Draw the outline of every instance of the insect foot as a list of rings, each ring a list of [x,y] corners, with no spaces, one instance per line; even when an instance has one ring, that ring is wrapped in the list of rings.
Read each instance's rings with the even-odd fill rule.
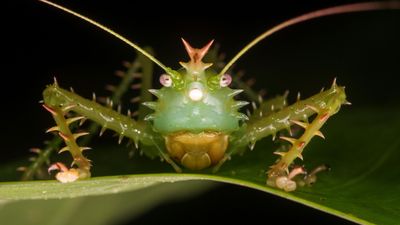
[[[309,186],[309,187],[313,185],[317,180],[317,174],[324,171],[330,171],[330,167],[328,165],[324,164],[321,165],[313,169],[310,173],[306,173],[306,174],[303,178],[298,180],[297,183],[300,186]]]
[[[91,177],[90,176],[90,172],[86,170],[74,168],[69,169],[62,163],[58,162],[53,164],[48,168],[48,172],[51,173],[51,171],[58,170],[59,172],[55,175],[56,179],[62,183],[66,183],[73,182],[79,179],[83,179]]]
[[[271,186],[276,187],[283,190],[287,192],[290,192],[296,190],[297,186],[297,185],[296,181],[293,180],[297,175],[302,174],[306,174],[304,167],[297,166],[287,175],[281,174],[283,175],[269,177],[267,181],[267,185]]]
[[[308,186],[309,187],[313,185],[317,180],[317,174],[324,171],[329,171],[330,169],[329,165],[324,164],[315,168],[308,173],[303,166],[295,166],[287,175],[285,174],[269,177],[267,180],[267,185],[269,186],[276,187],[285,191],[288,192],[294,191],[298,187]],[[302,175],[300,174],[304,175],[299,177],[298,175]]]

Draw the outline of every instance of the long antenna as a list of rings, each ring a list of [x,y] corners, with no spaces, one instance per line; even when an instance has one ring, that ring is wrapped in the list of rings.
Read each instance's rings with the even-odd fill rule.
[[[393,2],[371,2],[351,4],[333,7],[328,8],[315,11],[308,13],[302,15],[288,20],[277,25],[261,34],[248,44],[233,57],[226,65],[219,74],[218,76],[224,75],[231,66],[244,54],[251,48],[264,39],[269,36],[283,29],[296,24],[309,20],[317,18],[331,15],[362,11],[376,10],[387,9],[400,9],[400,2]]]
[[[95,26],[96,26],[110,34],[119,39],[133,48],[141,53],[160,67],[167,72],[171,72],[171,69],[167,67],[154,57],[143,49],[141,48],[137,45],[130,41],[126,38],[107,27],[106,27],[91,19],[78,13],[64,7],[55,3],[50,2],[46,0],[39,0],[39,1],[47,4],[68,13],[73,15]]]

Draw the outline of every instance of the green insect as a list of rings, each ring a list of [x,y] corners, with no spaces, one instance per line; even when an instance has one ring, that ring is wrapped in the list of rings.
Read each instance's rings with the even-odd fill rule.
[[[78,17],[96,26],[120,39],[138,51],[165,71],[160,77],[160,82],[163,88],[147,90],[156,97],[156,101],[147,101],[141,103],[155,112],[140,116],[136,121],[129,115],[123,115],[117,110],[102,105],[93,100],[83,98],[73,92],[60,88],[56,81],[43,91],[44,108],[51,113],[57,125],[47,131],[57,132],[67,145],[59,151],[69,151],[73,159],[73,168],[68,168],[61,163],[53,163],[48,171],[57,170],[56,179],[64,183],[90,177],[91,162],[81,152],[88,148],[79,146],[75,140],[88,133],[71,133],[70,124],[78,120],[89,119],[103,127],[101,134],[106,129],[115,131],[119,136],[119,143],[124,137],[133,141],[145,154],[158,156],[172,166],[177,172],[181,172],[183,167],[193,170],[199,170],[212,167],[215,171],[232,156],[244,152],[247,148],[253,149],[256,142],[268,136],[275,137],[279,132],[289,130],[288,135],[278,137],[290,143],[290,147],[285,151],[274,152],[280,157],[270,168],[267,175],[267,184],[288,191],[294,191],[299,184],[309,183],[315,180],[315,172],[326,169],[323,165],[300,180],[293,179],[299,174],[305,174],[303,167],[293,166],[296,158],[302,159],[303,150],[314,136],[325,137],[319,130],[330,117],[339,111],[342,104],[350,104],[346,99],[344,87],[338,86],[335,81],[330,88],[304,100],[299,100],[288,107],[285,95],[269,100],[260,99],[259,106],[247,115],[239,110],[249,102],[234,99],[244,90],[229,88],[233,78],[226,73],[241,56],[263,39],[284,28],[304,21],[324,16],[350,12],[392,8],[399,8],[399,5],[373,2],[346,5],[320,10],[297,17],[284,22],[263,33],[246,46],[218,72],[209,68],[214,64],[202,61],[212,45],[213,41],[201,48],[195,48],[182,39],[185,48],[190,58],[189,62],[180,62],[182,68],[175,70],[165,66],[146,51],[113,31],[84,16],[51,2],[39,0]],[[298,126],[303,129],[302,133],[296,138],[290,136],[291,126]],[[73,112],[79,116],[68,118],[67,112]]]

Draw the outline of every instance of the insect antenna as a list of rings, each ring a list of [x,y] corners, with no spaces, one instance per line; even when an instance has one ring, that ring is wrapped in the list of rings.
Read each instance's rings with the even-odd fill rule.
[[[150,60],[156,64],[169,74],[171,70],[171,69],[167,67],[149,53],[140,47],[121,35],[107,27],[89,18],[74,11],[57,4],[46,0],[39,0],[39,1],[59,9],[63,11],[79,18],[99,28],[117,38],[133,48],[145,56]]]
[[[261,41],[267,37],[283,29],[302,22],[318,18],[337,14],[341,14],[353,12],[368,11],[372,10],[393,9],[400,9],[400,2],[389,1],[387,2],[370,2],[350,4],[323,9],[304,14],[285,21],[275,26],[258,36],[235,55],[225,66],[218,75],[219,77],[223,76],[232,65],[244,54],[254,46]]]

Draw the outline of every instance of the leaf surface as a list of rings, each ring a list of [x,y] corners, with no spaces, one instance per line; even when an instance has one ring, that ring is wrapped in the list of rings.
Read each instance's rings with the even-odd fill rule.
[[[175,189],[188,190],[194,188],[183,188],[187,185],[196,187],[200,190],[203,185],[210,186],[205,180],[229,183],[248,187],[279,196],[361,224],[396,224],[400,219],[400,181],[400,165],[397,161],[400,157],[400,140],[397,129],[400,125],[399,110],[354,109],[350,110],[346,109],[330,119],[322,131],[326,137],[326,141],[315,137],[304,153],[304,162],[296,162],[305,165],[309,169],[324,163],[331,165],[331,171],[319,174],[317,183],[311,187],[302,187],[294,192],[288,193],[266,186],[266,169],[277,159],[272,153],[278,146],[269,139],[257,142],[255,150],[246,152],[243,156],[237,156],[223,166],[216,174],[207,173],[202,174],[186,173],[181,174],[171,173],[171,169],[166,165],[155,160],[139,157],[133,161],[125,160],[129,164],[125,167],[117,166],[125,163],[118,160],[109,160],[108,155],[94,159],[96,165],[108,165],[94,170],[95,178],[67,184],[62,184],[55,181],[7,182],[0,183],[0,197],[3,207],[0,211],[0,218],[7,219],[6,212],[17,208],[21,210],[32,205],[27,203],[33,202],[38,203],[51,208],[54,201],[63,202],[65,212],[59,210],[60,216],[68,216],[72,207],[83,199],[90,199],[95,202],[98,197],[104,196],[111,202],[115,199],[125,198],[127,194],[133,200],[129,208],[134,207],[138,212],[143,210],[147,204],[135,204],[141,197],[153,194],[155,189]],[[148,201],[146,202],[162,202],[165,198],[166,191]],[[107,216],[123,211],[124,207],[120,205]],[[142,174],[128,175],[128,171],[138,171]],[[107,149],[109,151],[124,152],[117,149]],[[46,201],[43,199],[64,199]],[[113,175],[111,176],[96,176],[98,175]]]

